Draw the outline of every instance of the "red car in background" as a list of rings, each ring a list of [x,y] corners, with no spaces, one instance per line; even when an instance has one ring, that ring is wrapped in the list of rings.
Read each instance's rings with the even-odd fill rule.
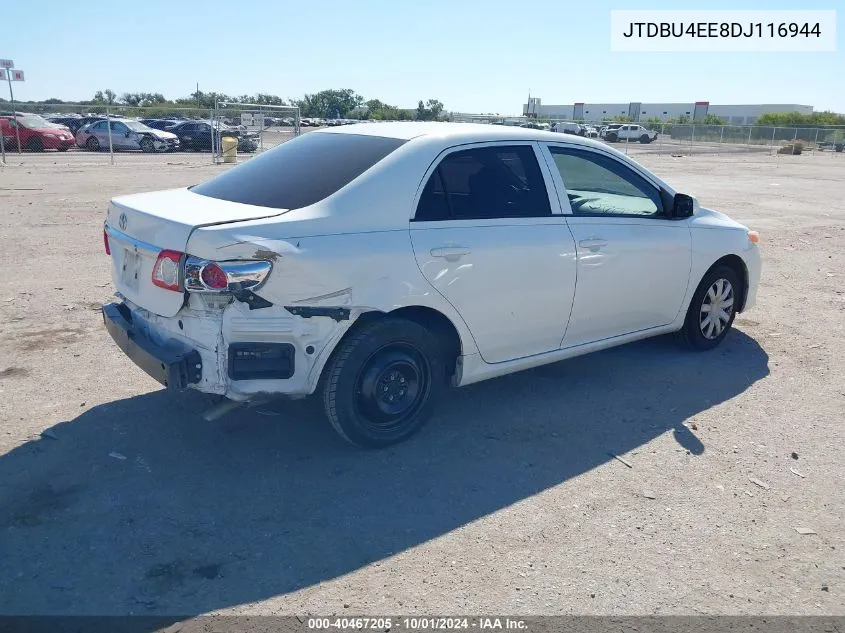
[[[75,144],[74,136],[68,127],[50,122],[38,115],[30,114],[21,114],[16,118],[12,115],[0,115],[0,133],[2,133],[6,151],[17,151],[19,135],[21,148],[26,150],[39,152],[48,149],[55,149],[59,151],[65,151]]]

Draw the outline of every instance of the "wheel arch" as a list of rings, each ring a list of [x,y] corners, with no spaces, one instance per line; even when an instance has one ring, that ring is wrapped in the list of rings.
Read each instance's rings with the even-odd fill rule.
[[[736,313],[741,313],[744,309],[749,287],[749,275],[747,267],[744,260],[740,256],[733,254],[728,254],[715,261],[704,273],[701,278],[702,279],[713,270],[718,267],[725,266],[733,270],[739,278],[741,283],[740,293],[741,295]]]
[[[314,384],[322,380],[323,375],[330,359],[341,346],[343,342],[363,327],[375,321],[390,318],[402,318],[419,324],[433,332],[438,339],[444,342],[445,353],[447,360],[447,377],[452,384],[459,384],[461,369],[460,357],[466,348],[459,330],[448,316],[437,309],[421,305],[409,305],[388,311],[376,310],[371,310],[361,313],[330,346],[331,351],[325,356],[318,369],[319,373],[315,378]]]

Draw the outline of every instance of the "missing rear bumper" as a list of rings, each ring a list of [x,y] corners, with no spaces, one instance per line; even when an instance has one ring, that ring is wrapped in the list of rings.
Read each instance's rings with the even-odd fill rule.
[[[202,362],[199,352],[173,339],[162,345],[152,340],[139,328],[133,324],[131,312],[125,304],[111,303],[103,306],[103,316],[105,327],[117,345],[131,360],[153,378],[170,389],[181,390],[200,381],[202,377]]]

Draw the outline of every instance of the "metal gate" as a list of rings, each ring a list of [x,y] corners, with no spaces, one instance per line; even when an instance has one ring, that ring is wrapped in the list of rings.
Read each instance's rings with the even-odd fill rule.
[[[228,130],[232,130],[238,140],[238,154],[250,155],[271,149],[300,134],[301,126],[300,109],[296,106],[288,106],[246,103],[217,102],[214,109],[212,124],[220,133],[214,135],[212,153],[215,164],[222,156],[220,140]]]

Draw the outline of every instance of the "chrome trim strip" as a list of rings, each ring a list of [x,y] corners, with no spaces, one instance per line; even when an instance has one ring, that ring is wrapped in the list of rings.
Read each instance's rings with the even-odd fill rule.
[[[104,228],[109,237],[110,243],[113,238],[118,243],[124,246],[134,247],[135,251],[144,251],[156,256],[160,253],[163,249],[155,245],[138,240],[115,228],[105,223]]]

